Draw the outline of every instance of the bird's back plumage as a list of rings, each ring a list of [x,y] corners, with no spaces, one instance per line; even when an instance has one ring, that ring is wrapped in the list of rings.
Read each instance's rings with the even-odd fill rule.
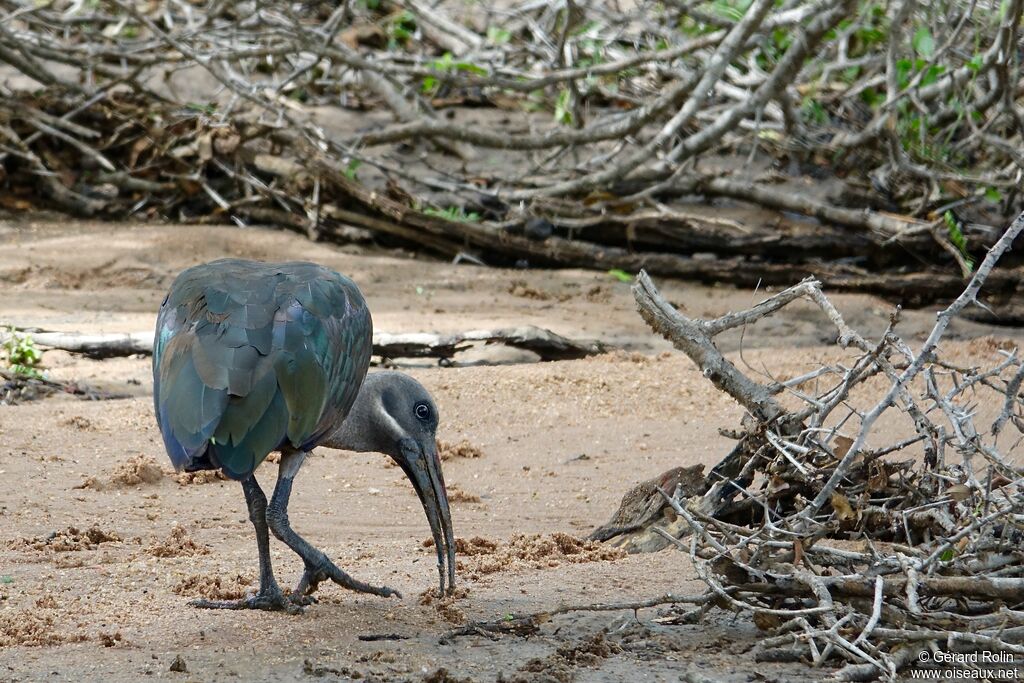
[[[364,299],[353,281],[321,266],[306,262],[266,263],[225,258],[185,270],[176,278],[158,314],[153,361],[155,410],[166,448],[176,469],[220,468],[231,478],[244,479],[273,451],[283,448],[310,449],[340,425],[351,406],[368,369],[372,347],[372,323]]]

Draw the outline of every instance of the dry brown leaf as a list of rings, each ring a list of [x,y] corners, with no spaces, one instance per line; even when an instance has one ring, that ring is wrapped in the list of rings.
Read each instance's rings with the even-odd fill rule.
[[[945,493],[951,497],[956,501],[961,501],[971,497],[973,490],[967,484],[958,484],[948,488]]]
[[[836,512],[837,518],[841,521],[855,520],[858,516],[852,507],[848,498],[840,492],[833,492],[831,498],[831,504]]]
[[[801,541],[797,540],[793,542],[794,557],[793,564],[798,565],[804,564],[804,559],[805,555],[803,545]]]
[[[774,630],[782,624],[781,620],[779,616],[771,613],[760,611],[755,611],[753,615],[753,621],[755,625],[759,630],[767,632]]]
[[[837,458],[843,458],[848,453],[850,448],[853,444],[854,440],[848,437],[842,435],[838,435],[835,437],[833,450]]]

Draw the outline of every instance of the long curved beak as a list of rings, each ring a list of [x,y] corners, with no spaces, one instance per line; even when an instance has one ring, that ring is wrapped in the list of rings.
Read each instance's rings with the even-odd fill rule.
[[[441,597],[455,589],[455,544],[448,499],[439,457],[435,443],[420,444],[410,439],[401,443],[402,459],[398,463],[411,481],[425,511],[431,530],[438,559],[439,583]]]

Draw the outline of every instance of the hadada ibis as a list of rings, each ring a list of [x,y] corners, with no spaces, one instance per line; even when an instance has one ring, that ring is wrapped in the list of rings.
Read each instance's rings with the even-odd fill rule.
[[[319,265],[304,262],[268,263],[225,258],[184,270],[174,281],[158,314],[153,359],[155,413],[168,455],[177,470],[218,469],[242,485],[259,552],[260,586],[258,594],[239,601],[195,601],[197,607],[296,611],[313,601],[312,594],[320,583],[329,579],[351,590],[384,596],[400,595],[393,588],[373,586],[354,579],[290,528],[288,506],[294,479],[309,452],[317,446],[388,454],[403,469],[416,491],[428,518],[437,553],[441,592],[453,589],[455,577],[455,547],[446,490],[435,441],[439,413],[431,396],[419,382],[399,372],[368,372],[372,348],[372,320],[362,293],[350,279]],[[271,532],[302,558],[305,570],[294,592],[285,596],[274,579],[269,550]],[[277,482],[269,503],[255,476],[256,469],[273,450],[282,453]]]

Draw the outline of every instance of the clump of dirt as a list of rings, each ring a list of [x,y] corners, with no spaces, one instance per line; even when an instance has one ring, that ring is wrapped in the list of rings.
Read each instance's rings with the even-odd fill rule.
[[[571,295],[566,293],[556,294],[548,291],[535,288],[531,286],[524,280],[513,280],[508,287],[508,293],[517,297],[543,301],[548,300],[555,299],[560,302],[564,302],[570,299]]]
[[[587,289],[584,296],[587,301],[595,303],[608,303],[611,299],[611,290],[601,284],[596,284]]]
[[[110,634],[101,632],[98,638],[103,647],[110,648],[123,643],[123,637],[119,630],[117,632]]]
[[[564,645],[547,657],[531,659],[519,669],[507,683],[569,683],[574,680],[577,667],[598,667],[602,660],[621,652],[622,648],[606,639],[603,632],[573,645]],[[498,680],[505,680],[501,675]]]
[[[457,555],[466,556],[472,556],[490,554],[496,551],[498,545],[496,542],[477,536],[468,539],[457,537],[455,540],[456,551]],[[428,538],[421,543],[424,548],[432,548],[434,544],[433,538]]]
[[[481,496],[467,492],[461,489],[458,485],[453,484],[447,487],[448,500],[451,502],[462,503],[481,503],[482,501]]]
[[[457,567],[471,578],[477,579],[484,575],[511,570],[530,569],[540,569],[560,566],[563,562],[573,564],[616,560],[628,556],[624,550],[608,546],[596,541],[581,539],[562,532],[548,534],[513,534],[507,543],[502,544],[479,537],[468,539],[456,538],[456,555],[464,558],[472,558],[467,562],[459,561]],[[433,540],[427,539],[422,543],[425,548],[433,548]]]
[[[458,587],[451,593],[439,597],[436,590],[430,589],[420,594],[418,603],[425,606],[433,606],[439,615],[448,622],[459,624],[466,622],[465,613],[455,605],[456,601],[468,597],[468,588]]]
[[[151,456],[136,455],[130,458],[115,469],[111,477],[111,484],[115,486],[136,486],[142,484],[156,484],[164,478],[164,471]]]
[[[693,646],[689,636],[684,631],[662,629],[654,630],[639,622],[634,623],[615,632],[616,642],[626,651],[641,659],[650,659],[663,658],[668,654],[685,651]]]
[[[452,675],[446,668],[442,667],[431,673],[425,675],[423,679],[423,683],[474,683],[472,677],[460,677]]]
[[[52,532],[46,536],[27,539],[23,538],[9,541],[7,547],[13,550],[30,550],[63,552],[89,550],[93,550],[103,543],[121,542],[122,538],[115,533],[103,531],[97,524],[84,531],[72,526],[65,530]]]
[[[172,662],[169,668],[169,672],[182,673],[188,673],[187,665],[184,659],[183,659],[179,653]]]
[[[221,470],[200,470],[193,472],[184,472],[173,475],[173,477],[178,484],[184,486],[194,484],[204,484],[223,481],[230,481],[230,478],[225,475]]]
[[[109,487],[120,488],[159,483],[165,475],[164,471],[151,456],[136,455],[121,463],[114,469],[109,479],[105,481],[93,476],[88,476],[79,484],[72,488],[77,489],[90,489],[98,491],[103,491]]]
[[[329,677],[333,680],[337,679],[354,680],[362,680],[368,683],[382,683],[387,680],[382,675],[372,671],[368,672],[363,672],[351,667],[345,666],[338,668],[328,666],[320,665],[309,659],[304,659],[302,672],[307,676],[317,678],[325,678]]]
[[[61,426],[70,427],[80,430],[87,431],[94,430],[95,428],[92,422],[83,416],[76,415],[63,419],[59,423]]]
[[[167,538],[152,545],[146,549],[147,554],[157,558],[186,557],[209,554],[210,550],[208,546],[197,544],[189,535],[185,528],[176,523]]]
[[[36,600],[35,604],[38,609],[55,609],[59,606],[55,599],[52,595],[48,594]]]
[[[40,615],[32,611],[25,610],[11,613],[0,613],[0,647],[27,646],[36,647],[57,645],[70,642],[80,642],[88,639],[84,635],[66,636],[55,632],[55,618],[51,615]]]
[[[439,456],[442,461],[450,460],[460,458],[468,458],[470,459],[483,457],[483,452],[477,447],[469,443],[467,440],[463,439],[458,442],[449,442],[438,440],[437,445]]]
[[[189,597],[204,598],[210,600],[237,600],[245,597],[254,580],[241,574],[230,576],[194,574],[184,578],[172,589],[175,594]]]

